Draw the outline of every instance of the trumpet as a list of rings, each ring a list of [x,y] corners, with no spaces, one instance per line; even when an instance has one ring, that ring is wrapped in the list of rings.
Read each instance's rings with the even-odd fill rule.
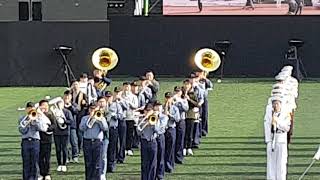
[[[141,132],[145,128],[149,125],[153,126],[156,125],[157,121],[158,123],[158,116],[153,113],[154,114],[152,114],[148,116],[148,115],[139,122],[137,126],[137,130]]]
[[[90,118],[87,122],[87,126],[90,128],[92,128],[96,121],[101,121],[103,117],[104,113],[102,110],[96,110],[93,116],[93,117]]]
[[[36,109],[31,109],[33,110],[29,111],[22,121],[20,122],[20,126],[23,128],[27,127],[29,125],[35,120],[38,118],[38,114]]]

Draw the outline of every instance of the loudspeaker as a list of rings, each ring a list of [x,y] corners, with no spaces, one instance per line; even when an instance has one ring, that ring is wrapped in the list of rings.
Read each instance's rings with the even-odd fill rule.
[[[88,21],[95,20],[93,21],[102,20],[107,20],[107,4],[106,0],[42,0],[42,13],[43,21],[80,21],[78,20],[84,21]]]
[[[18,21],[19,13],[18,0],[0,0],[0,21]]]

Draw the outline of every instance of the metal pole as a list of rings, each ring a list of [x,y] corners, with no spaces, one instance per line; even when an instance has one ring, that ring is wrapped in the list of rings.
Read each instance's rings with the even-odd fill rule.
[[[29,0],[28,4],[28,8],[29,16],[28,21],[32,21],[32,0]]]
[[[149,10],[149,0],[144,0],[144,16],[148,16]]]
[[[309,170],[315,162],[316,160],[317,159],[313,159],[313,160],[306,170],[304,172],[300,177],[299,180],[302,180],[305,175]]]

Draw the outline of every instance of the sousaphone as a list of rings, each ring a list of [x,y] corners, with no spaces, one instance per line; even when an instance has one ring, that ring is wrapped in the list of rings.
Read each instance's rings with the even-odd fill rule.
[[[211,49],[207,48],[204,48],[197,51],[195,56],[194,61],[197,67],[202,70],[206,72],[210,72],[214,71],[218,69],[221,63],[221,60],[219,54],[215,51]]]

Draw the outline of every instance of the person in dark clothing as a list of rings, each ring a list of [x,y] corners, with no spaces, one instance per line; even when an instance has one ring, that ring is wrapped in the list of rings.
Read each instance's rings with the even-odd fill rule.
[[[80,91],[79,83],[78,81],[74,81],[71,87],[72,101],[73,104],[76,105],[78,112],[79,112],[77,118],[76,117],[77,127],[78,143],[79,153],[79,155],[81,151],[83,146],[83,132],[79,131],[79,125],[83,116],[87,115],[87,108],[86,95]]]
[[[152,103],[156,101],[157,99],[157,94],[160,88],[159,82],[156,80],[152,71],[147,71],[145,76],[147,79],[147,86],[151,89],[152,95],[152,96],[149,102]]]
[[[64,103],[62,99],[61,101],[57,102],[56,108],[52,111],[54,114],[57,121],[57,125],[55,130],[54,131],[54,138],[56,150],[56,154],[58,165],[57,171],[59,171],[66,172],[67,170],[66,164],[67,158],[67,146],[69,135],[69,131],[70,125],[73,120],[72,114],[68,109],[64,108]],[[62,159],[61,157],[62,154]]]
[[[42,121],[47,122],[48,126],[48,128],[46,132],[40,132],[40,155],[39,160],[40,174],[39,179],[51,180],[50,171],[51,154],[52,134],[53,132],[56,128],[56,122],[55,118],[51,112],[49,112],[49,104],[47,100],[41,100],[39,103],[39,107],[42,113],[41,118]]]
[[[103,97],[105,94],[106,89],[107,91],[107,87],[111,85],[112,81],[110,78],[106,77],[106,75],[102,70],[96,69],[93,71],[94,81],[94,86],[97,92],[97,96],[99,97]]]
[[[254,9],[253,0],[247,0],[245,6],[241,9],[243,9],[247,10],[251,8],[253,11]]]
[[[69,160],[70,158],[72,163],[73,162],[78,163],[79,150],[78,146],[77,127],[77,121],[76,123],[77,116],[79,113],[77,106],[75,103],[72,103],[72,95],[70,91],[68,90],[64,92],[63,101],[64,99],[64,104],[65,108],[69,110],[72,114],[72,120],[70,123],[69,130],[70,128],[69,136],[69,140],[71,147],[71,151],[67,154],[69,154]]]
[[[295,1],[297,5],[295,12],[295,15],[301,15],[303,6],[303,1],[301,0],[295,0]]]
[[[35,110],[34,105],[32,102],[28,102],[25,109],[27,114],[26,116],[22,116],[19,120],[19,124],[18,128],[21,135],[22,140],[21,145],[21,151],[23,167],[23,180],[33,180],[37,179],[37,168],[39,165],[39,161],[40,141],[39,143],[40,139],[39,131],[46,131],[48,127],[46,124],[42,123],[39,118],[38,118],[31,120],[32,116],[32,111],[34,111]]]

